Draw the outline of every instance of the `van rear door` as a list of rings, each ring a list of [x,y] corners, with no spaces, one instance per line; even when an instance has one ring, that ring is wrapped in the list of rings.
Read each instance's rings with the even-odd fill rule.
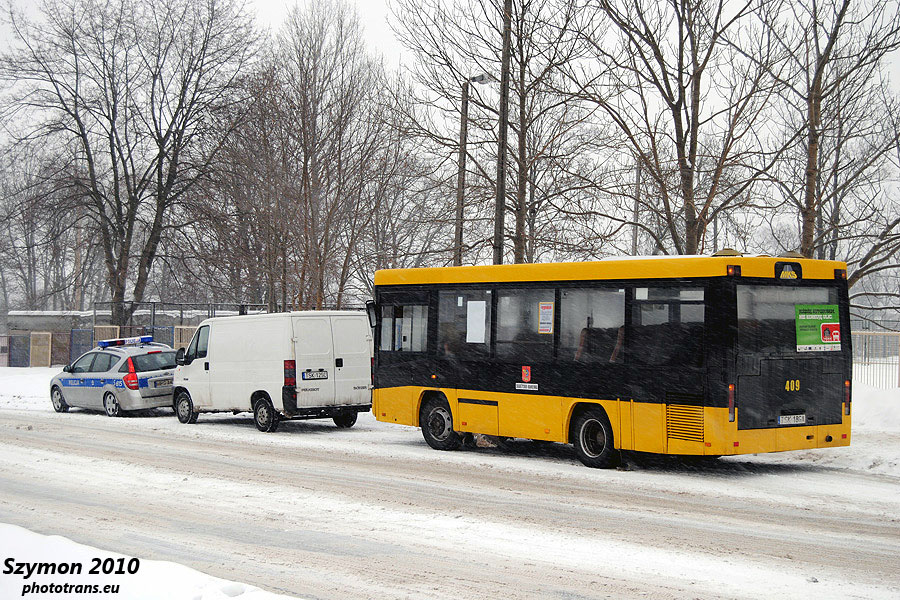
[[[361,313],[359,315],[333,316],[331,318],[336,367],[335,380],[335,404],[340,405],[371,404],[371,393],[370,388],[371,380],[372,334],[366,316]]]
[[[334,404],[335,377],[335,364],[332,343],[331,323],[329,317],[305,316],[292,318],[296,352],[296,369],[297,403],[298,408],[329,406]]]

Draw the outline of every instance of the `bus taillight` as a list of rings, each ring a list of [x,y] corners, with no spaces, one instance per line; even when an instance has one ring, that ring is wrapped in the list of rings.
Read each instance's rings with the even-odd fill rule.
[[[735,422],[735,384],[729,384],[728,389],[728,400],[729,422]]]
[[[851,409],[851,381],[846,379],[844,383],[845,391],[845,415],[850,415]]]

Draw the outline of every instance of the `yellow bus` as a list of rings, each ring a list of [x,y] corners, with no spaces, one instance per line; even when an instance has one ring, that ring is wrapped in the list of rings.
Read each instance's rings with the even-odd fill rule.
[[[851,357],[846,266],[843,262],[735,254],[724,256],[639,257],[591,262],[381,270],[375,273],[375,342],[373,410],[377,420],[420,427],[428,445],[446,451],[459,447],[466,432],[573,444],[579,459],[590,468],[614,465],[621,451],[716,456],[842,446],[850,444]]]

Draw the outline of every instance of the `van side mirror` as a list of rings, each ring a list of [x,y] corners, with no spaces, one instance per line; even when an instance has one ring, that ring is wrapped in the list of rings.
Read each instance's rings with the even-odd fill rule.
[[[377,316],[376,305],[374,301],[370,300],[366,302],[366,310],[371,328],[375,329],[377,321]]]
[[[178,348],[175,358],[175,364],[181,366],[185,364],[184,358],[185,356],[185,348]]]

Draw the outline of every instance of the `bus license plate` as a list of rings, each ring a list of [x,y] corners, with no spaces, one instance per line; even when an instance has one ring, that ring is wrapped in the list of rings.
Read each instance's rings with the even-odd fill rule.
[[[779,418],[779,425],[797,425],[806,423],[806,416],[803,414],[799,415],[781,415]]]
[[[164,379],[160,379],[154,381],[154,387],[158,388],[159,387],[171,386],[173,382],[173,378],[168,378]]]

